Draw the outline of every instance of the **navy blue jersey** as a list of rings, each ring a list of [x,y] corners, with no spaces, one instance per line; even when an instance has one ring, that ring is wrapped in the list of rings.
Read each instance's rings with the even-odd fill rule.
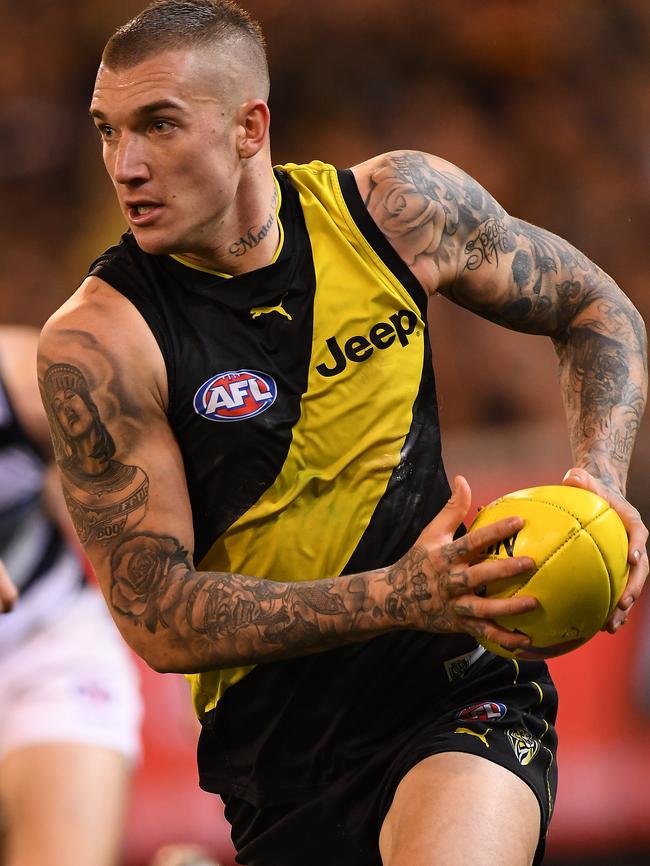
[[[85,583],[85,573],[79,558],[69,547],[58,527],[43,510],[42,493],[46,461],[39,448],[23,428],[15,412],[5,386],[0,376],[0,556],[20,593],[19,603],[13,611],[0,617],[0,650],[11,647],[19,638],[55,614]]]

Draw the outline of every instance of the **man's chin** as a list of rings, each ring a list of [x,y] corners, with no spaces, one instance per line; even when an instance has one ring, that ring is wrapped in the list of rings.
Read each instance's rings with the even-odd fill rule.
[[[151,233],[137,228],[131,227],[132,233],[138,245],[143,252],[153,255],[172,255],[175,251],[175,245],[166,238],[156,237]]]

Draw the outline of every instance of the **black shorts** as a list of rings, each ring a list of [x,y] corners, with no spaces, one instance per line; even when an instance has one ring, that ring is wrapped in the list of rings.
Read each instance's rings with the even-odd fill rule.
[[[353,757],[325,785],[302,789],[293,796],[267,797],[262,802],[231,792],[222,794],[237,853],[237,862],[249,866],[381,866],[378,844],[379,831],[400,781],[411,768],[425,758],[437,753],[454,751],[475,754],[511,770],[531,787],[539,802],[541,813],[540,842],[534,863],[541,863],[545,838],[554,803],[557,783],[555,718],[557,707],[557,693],[544,663],[536,661],[518,663],[485,653],[462,677],[454,681],[431,704],[427,719],[414,718],[411,728],[399,739],[390,739],[360,759]],[[489,796],[486,792],[468,792],[468,797]]]

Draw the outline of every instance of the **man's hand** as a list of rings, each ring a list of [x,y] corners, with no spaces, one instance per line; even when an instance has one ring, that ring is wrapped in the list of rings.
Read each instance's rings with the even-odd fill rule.
[[[453,539],[454,532],[466,516],[471,503],[471,492],[466,479],[458,475],[454,480],[452,496],[447,504],[424,530],[411,550],[386,573],[394,588],[386,607],[408,608],[407,616],[414,628],[436,632],[467,633],[479,640],[487,638],[510,650],[527,647],[530,643],[529,637],[502,628],[493,621],[494,617],[520,614],[536,607],[538,601],[532,596],[520,596],[504,599],[489,599],[477,594],[490,582],[524,573],[535,567],[534,561],[526,556],[484,562],[484,552],[490,545],[510,537],[524,525],[520,517],[507,518],[468,533],[457,540]]]
[[[11,580],[1,560],[0,561],[0,613],[6,613],[12,610],[18,597],[18,592],[15,586]]]
[[[563,481],[565,485],[583,488],[597,494],[607,501],[620,517],[627,532],[629,540],[628,557],[630,568],[627,583],[617,607],[603,629],[615,633],[626,621],[634,602],[638,599],[647,578],[649,567],[646,545],[648,537],[648,530],[644,524],[638,511],[618,492],[600,482],[584,469],[575,467],[567,472]]]

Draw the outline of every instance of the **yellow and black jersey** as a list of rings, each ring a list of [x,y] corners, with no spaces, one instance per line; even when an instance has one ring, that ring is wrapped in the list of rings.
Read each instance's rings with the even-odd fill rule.
[[[141,251],[130,233],[94,263],[90,271],[121,291],[141,312],[161,347],[169,378],[169,419],[182,451],[192,508],[198,568],[279,580],[307,580],[387,566],[399,559],[445,502],[450,492],[442,466],[435,389],[426,324],[426,293],[367,213],[351,172],[317,162],[275,168],[281,241],[274,260],[264,268],[233,277],[194,267],[178,257],[148,255]],[[237,762],[233,731],[238,726],[245,753],[270,717],[279,718],[294,700],[308,726],[318,707],[305,708],[318,692],[320,677],[328,675],[334,702],[349,693],[364,693],[373,679],[386,694],[417,673],[417,665],[461,657],[477,646],[469,637],[398,633],[304,659],[194,675],[194,704],[206,727],[220,725],[222,745],[230,740],[229,779]],[[222,772],[206,769],[201,783],[218,791]],[[257,241],[252,233],[240,241],[242,251]]]

